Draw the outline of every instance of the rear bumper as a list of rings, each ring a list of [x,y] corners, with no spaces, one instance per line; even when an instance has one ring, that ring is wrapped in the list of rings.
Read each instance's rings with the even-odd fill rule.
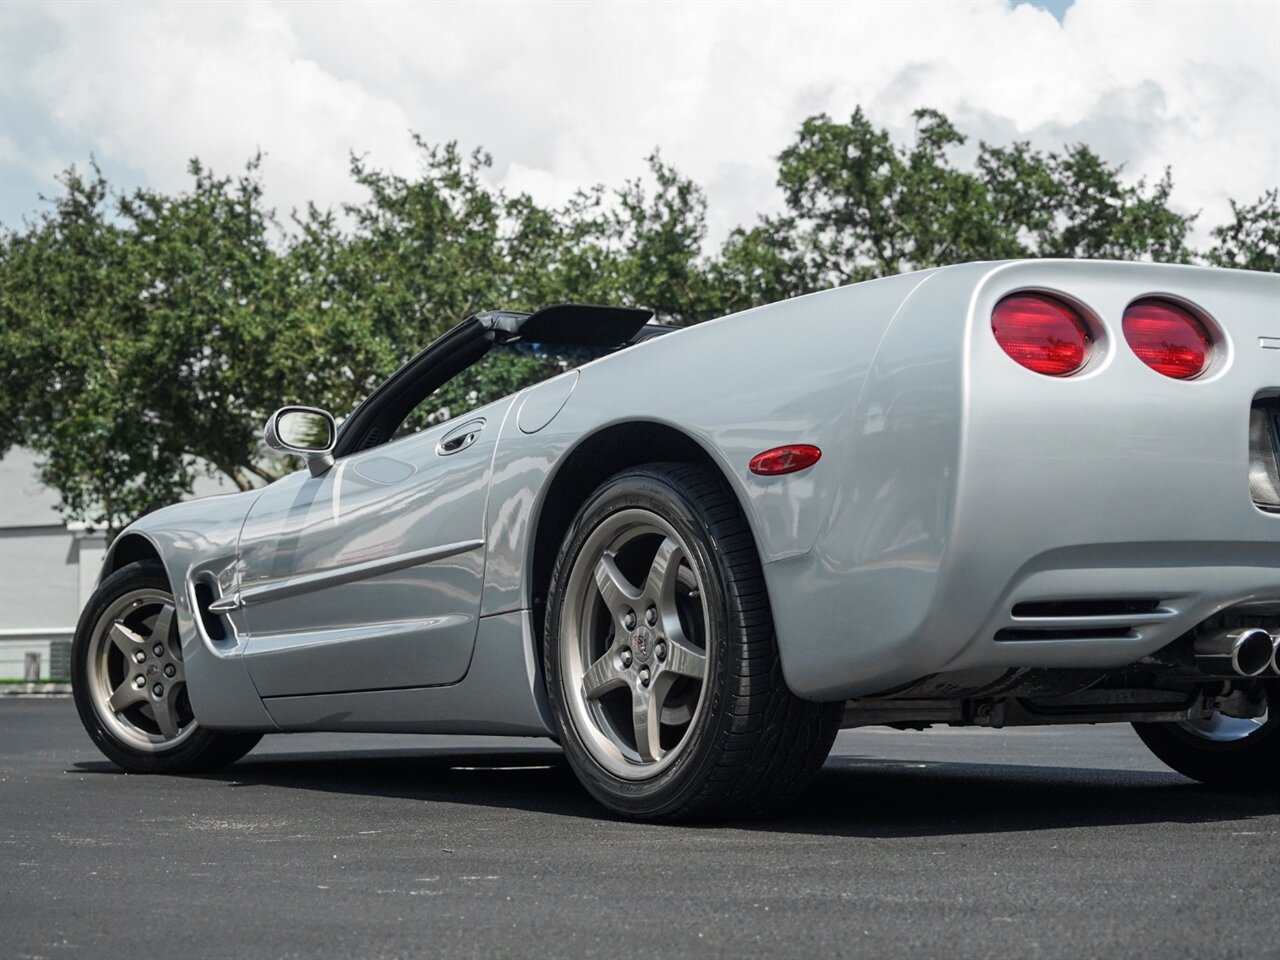
[[[1249,493],[1249,409],[1256,395],[1280,391],[1280,362],[1258,339],[1276,333],[1280,283],[1232,272],[1115,264],[1021,263],[974,275],[945,270],[922,286],[900,313],[876,357],[851,438],[851,479],[811,553],[765,566],[784,668],[791,689],[814,699],[839,699],[884,691],[934,673],[982,667],[1120,667],[1155,651],[1223,608],[1251,600],[1280,599],[1280,516],[1257,509]],[[1059,293],[1086,305],[1103,324],[1102,361],[1075,378],[1042,377],[1013,364],[989,335],[990,308],[1010,290],[1029,288]],[[1129,301],[1156,292],[1186,297],[1210,313],[1228,332],[1225,361],[1200,381],[1176,382],[1147,369],[1126,347],[1118,323]],[[1014,607],[1061,601],[1144,601],[1091,607],[1032,607],[1035,618]]]
[[[820,580],[817,554],[767,565],[766,572],[774,607],[787,684],[798,694],[816,700],[834,700],[881,693],[933,674],[982,668],[1118,668],[1153,653],[1224,608],[1260,600],[1280,601],[1280,570],[1274,545],[1195,541],[1097,544],[1060,548],[1030,557],[1003,588],[983,586],[981,577],[958,576],[945,582],[919,614],[909,602],[850,603],[850,598],[909,596],[910,575],[903,571],[869,574],[847,591],[806,591],[796,585]],[[1014,608],[1048,601],[1091,602],[1106,613],[1017,616]]]

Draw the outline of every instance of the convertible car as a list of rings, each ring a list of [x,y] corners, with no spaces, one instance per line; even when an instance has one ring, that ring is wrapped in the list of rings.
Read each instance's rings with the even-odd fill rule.
[[[1222,785],[1276,785],[1280,770],[1280,277],[1261,273],[1121,262],[1022,261],[960,265],[837,288],[678,330],[651,323],[645,310],[560,304],[531,314],[496,311],[466,319],[393,374],[340,424],[322,410],[288,405],[266,423],[266,445],[303,458],[304,468],[259,490],[180,503],[143,517],[115,538],[73,644],[76,705],[89,734],[108,757],[131,772],[191,772],[234,762],[268,732],[383,731],[554,737],[589,793],[622,816],[654,820],[757,812],[797,796],[820,768],[840,727],[1128,722],[1165,763],[1191,778]],[[497,349],[573,358],[558,375],[442,423],[429,423],[441,387]]]

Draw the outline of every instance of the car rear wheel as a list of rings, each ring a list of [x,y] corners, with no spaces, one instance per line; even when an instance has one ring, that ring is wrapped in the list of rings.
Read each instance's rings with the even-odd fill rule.
[[[803,701],[789,692],[782,677],[761,569],[749,529],[735,499],[714,474],[688,464],[654,464],[621,472],[602,485],[580,510],[564,541],[553,576],[544,637],[546,681],[559,736],[569,762],[590,793],[611,809],[632,818],[656,820],[759,812],[796,796],[820,769],[838,729],[841,706]]]
[[[94,593],[81,616],[72,648],[73,693],[82,724],[100,750],[123,769],[141,773],[173,773],[211,770],[238,760],[255,745],[261,736],[214,731],[201,728],[190,706],[174,601],[165,571],[157,561],[130,564],[108,577]]]
[[[1135,730],[1149,749],[1168,766],[1187,777],[1210,785],[1239,787],[1280,786],[1280,684],[1270,684],[1267,691],[1269,706],[1266,714],[1256,719],[1233,718],[1217,713],[1206,719],[1179,723],[1134,724]]]

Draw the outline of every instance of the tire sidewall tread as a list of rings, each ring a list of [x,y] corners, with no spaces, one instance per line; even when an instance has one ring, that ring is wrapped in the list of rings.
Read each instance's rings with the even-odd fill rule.
[[[156,561],[139,561],[125,566],[105,578],[90,598],[80,617],[72,644],[71,659],[73,697],[80,720],[90,738],[102,753],[118,766],[132,773],[179,773],[204,772],[228,765],[246,754],[261,739],[259,734],[217,731],[199,727],[175,747],[150,752],[138,750],[121,741],[106,728],[98,714],[89,691],[94,628],[107,607],[123,594],[140,589],[151,589],[173,596],[173,590],[163,565]]]
[[[1212,786],[1229,787],[1280,787],[1280,708],[1280,682],[1267,683],[1267,697],[1270,708],[1268,721],[1251,734],[1238,740],[1217,742],[1196,736],[1175,724],[1163,723],[1134,723],[1134,731],[1155,756],[1172,769],[1189,778]]]
[[[605,481],[583,505],[567,533],[552,574],[552,593],[547,606],[543,662],[548,695],[566,757],[588,791],[613,811],[635,819],[666,820],[755,813],[798,794],[817,771],[830,748],[839,720],[838,708],[801,700],[789,692],[782,677],[763,576],[752,537],[736,500],[717,477],[697,465],[656,463],[626,470]],[[610,514],[628,508],[648,509],[670,522],[683,537],[701,571],[710,619],[708,634],[711,684],[689,741],[672,765],[650,780],[628,781],[612,775],[593,759],[578,734],[564,702],[557,636],[565,584],[588,536]]]

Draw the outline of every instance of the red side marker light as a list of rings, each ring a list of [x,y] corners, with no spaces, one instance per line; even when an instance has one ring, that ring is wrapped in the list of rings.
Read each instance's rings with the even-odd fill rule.
[[[995,338],[1004,351],[1020,365],[1035,372],[1050,376],[1068,376],[1084,366],[1090,355],[1093,340],[1088,327],[1078,312],[1063,302],[1049,296],[1028,293],[1011,295],[1001,300],[994,310],[991,323]]]
[[[1144,299],[1132,303],[1125,311],[1122,324],[1125,337],[1134,353],[1147,365],[1165,376],[1184,380],[1194,378],[1204,371],[1212,357],[1212,341],[1204,325],[1189,311],[1173,302],[1156,299]]]
[[[763,452],[750,459],[749,468],[752,473],[764,476],[772,476],[793,473],[807,468],[817,463],[823,454],[818,447],[806,444],[794,444],[777,447]]]

